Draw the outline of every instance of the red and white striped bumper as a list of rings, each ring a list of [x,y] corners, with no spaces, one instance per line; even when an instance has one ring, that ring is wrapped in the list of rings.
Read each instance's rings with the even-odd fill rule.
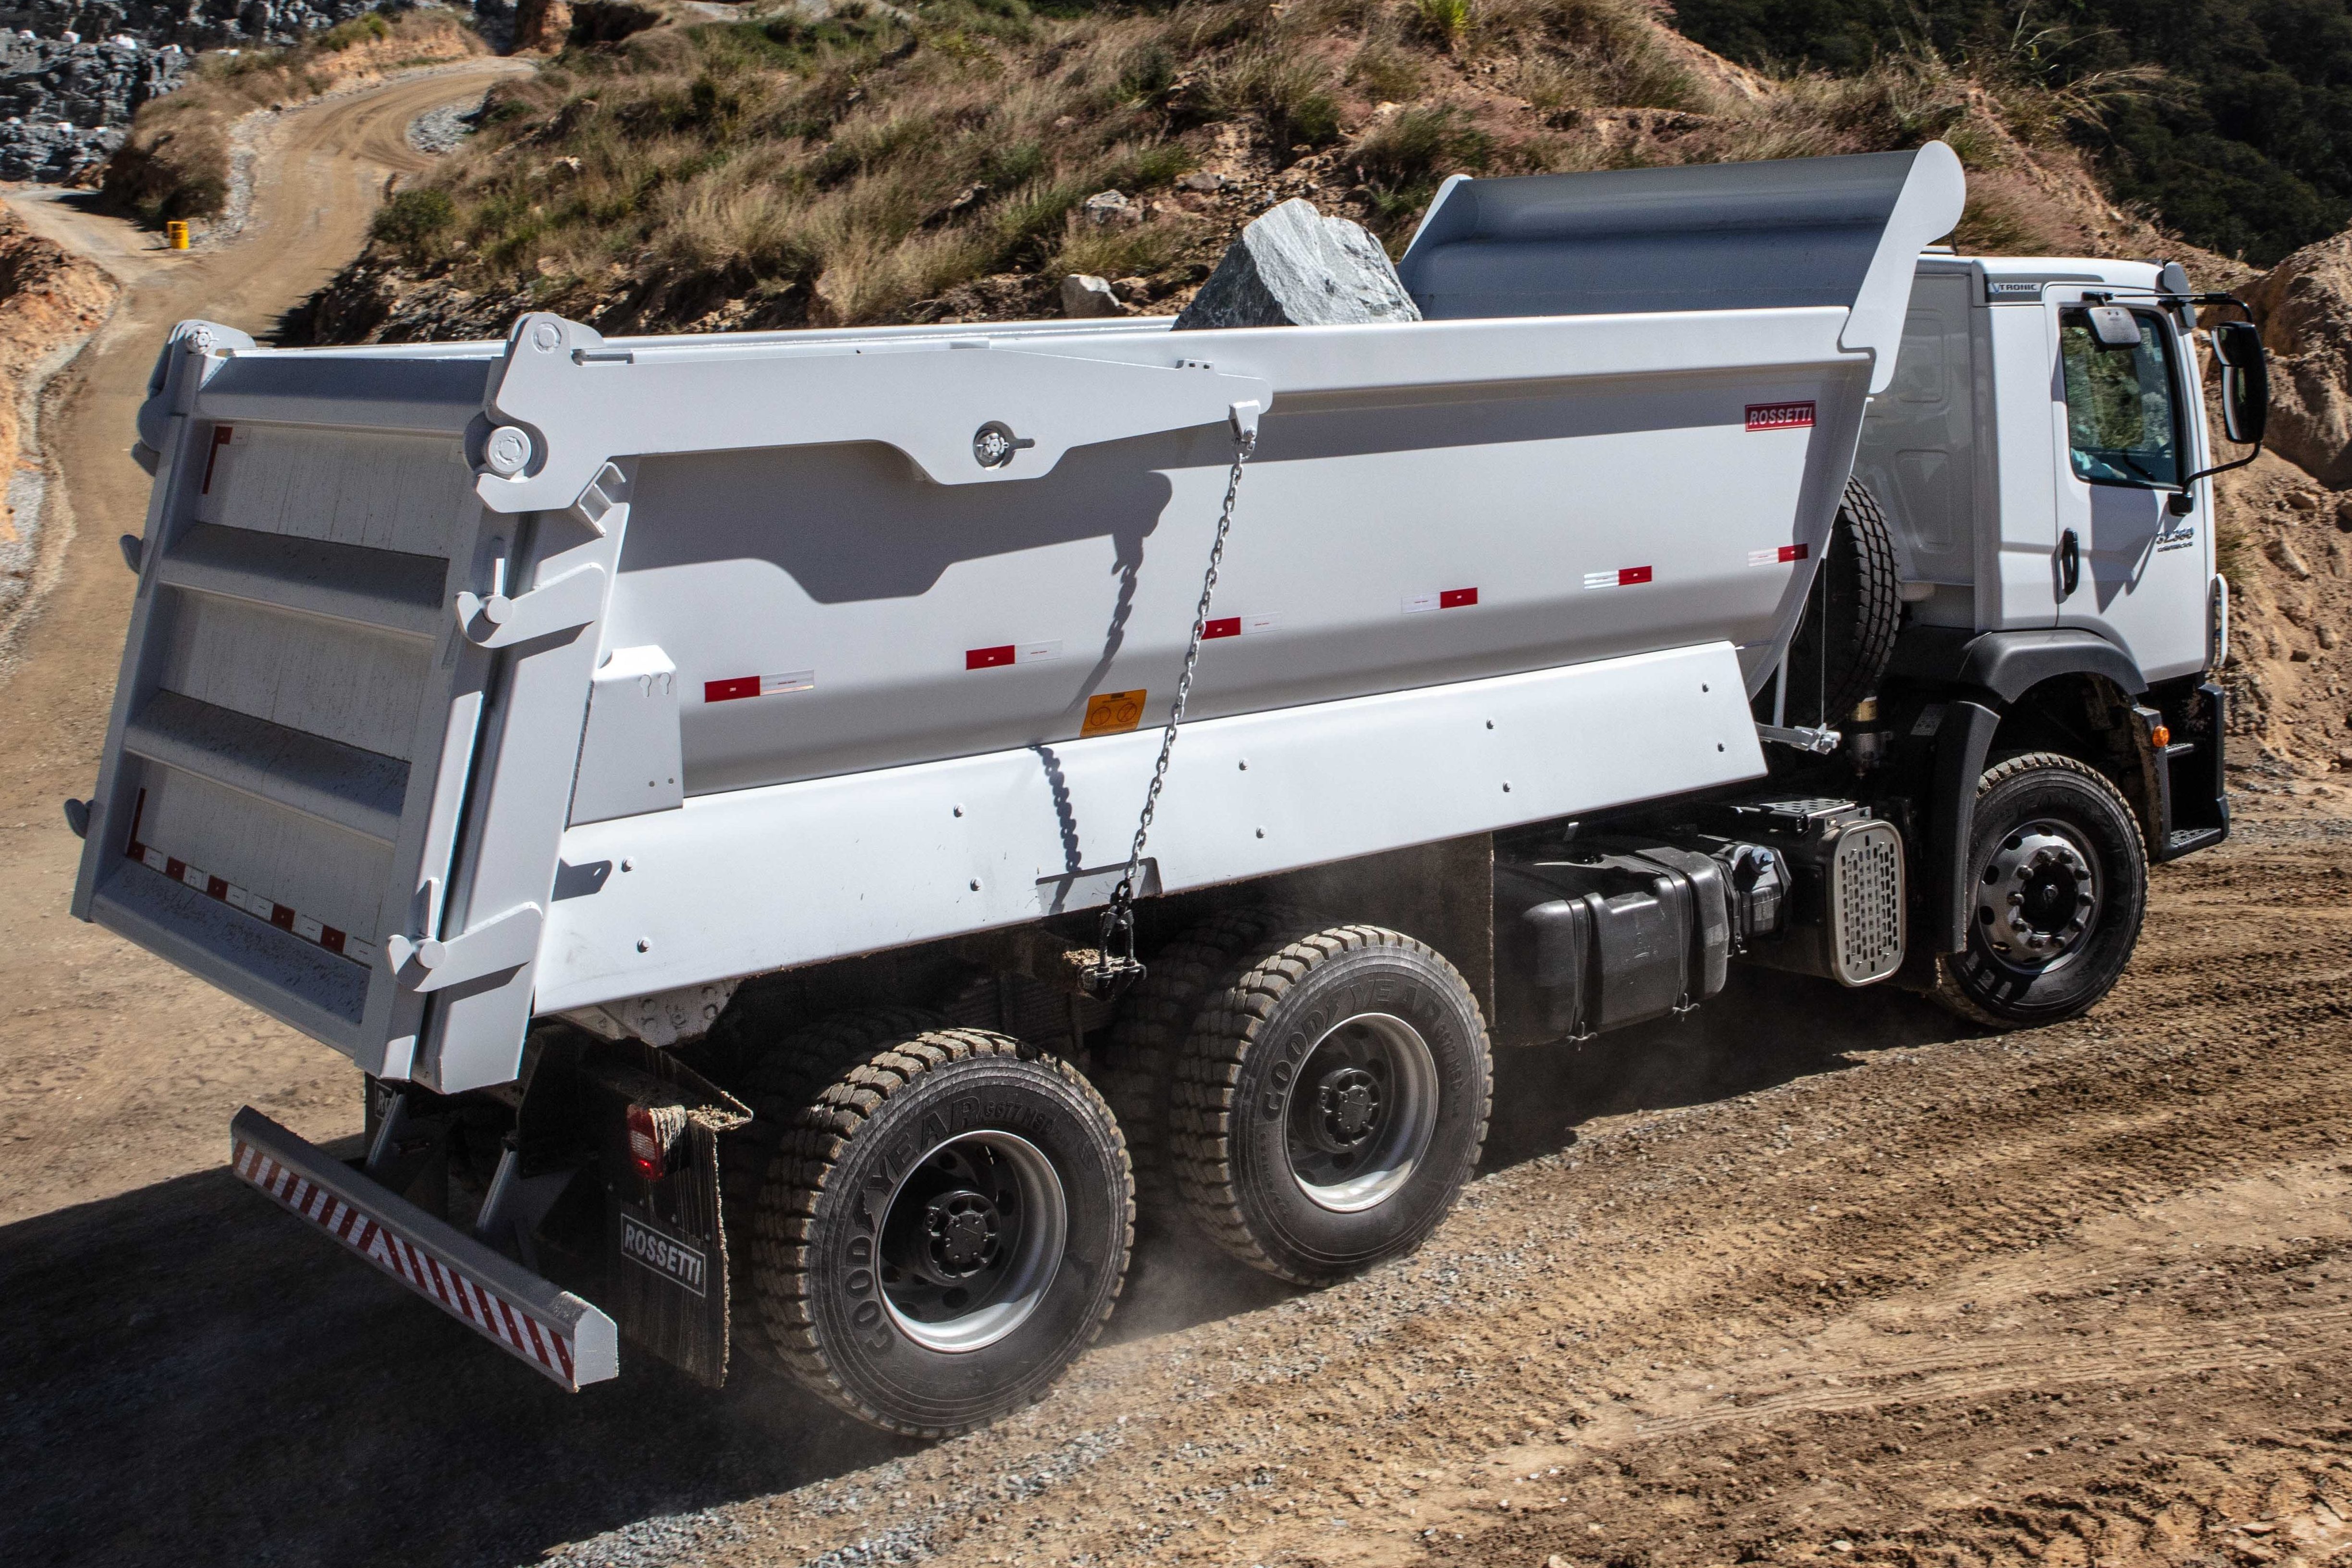
[[[565,1387],[572,1389],[617,1376],[617,1332],[610,1316],[335,1160],[248,1106],[232,1122],[232,1166],[236,1174]]]

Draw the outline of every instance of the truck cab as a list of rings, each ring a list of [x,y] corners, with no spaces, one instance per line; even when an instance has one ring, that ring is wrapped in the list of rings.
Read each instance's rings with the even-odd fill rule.
[[[1918,267],[1893,387],[1872,401],[1854,468],[1886,510],[1909,624],[1982,632],[2073,627],[2111,642],[2151,684],[2200,672],[2208,658],[2207,605],[2221,593],[2213,567],[2211,479],[2194,475],[2218,461],[2207,438],[2192,305],[2165,303],[2189,292],[2158,264],[2069,258],[1926,257]],[[2127,310],[2140,338],[2133,348],[2102,348],[2088,318],[2100,306]]]

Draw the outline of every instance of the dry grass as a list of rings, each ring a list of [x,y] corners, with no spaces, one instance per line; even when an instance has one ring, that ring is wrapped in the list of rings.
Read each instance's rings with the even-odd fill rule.
[[[1442,177],[1882,150],[1946,139],[1976,168],[1996,168],[2031,138],[2098,108],[1986,79],[1927,54],[1891,58],[1852,78],[1798,75],[1757,98],[1718,92],[1685,63],[1645,0],[1185,0],[1168,9],[1106,6],[1044,16],[1016,0],[922,0],[885,9],[843,0],[822,23],[749,7],[739,20],[707,23],[688,14],[614,42],[574,42],[536,77],[497,89],[482,132],[384,213],[367,267],[438,280],[452,298],[562,310],[612,330],[880,321],[966,312],[972,298],[1034,306],[1036,280],[1072,271],[1137,279],[1165,300],[1204,274],[1238,223],[1280,194],[1309,194],[1399,244]],[[2040,233],[2028,208],[1995,195],[1972,207],[1966,233],[1997,249],[2029,245]],[[1097,226],[1075,216],[1088,195],[1118,189],[1151,214],[1135,226]],[[1202,163],[1243,184],[1211,199],[1170,188]]]
[[[448,205],[388,212],[377,237],[406,267],[453,273],[471,288],[521,288],[550,302],[637,282],[616,320],[646,321],[709,301],[757,298],[760,321],[883,320],[977,277],[1045,268],[1129,277],[1167,272],[1215,237],[1167,208],[1140,228],[1093,231],[1071,219],[1085,196],[1112,187],[1139,198],[1166,190],[1229,127],[1274,169],[1361,138],[1376,106],[1460,80],[1474,60],[1538,58],[1554,62],[1556,103],[1694,104],[1701,90],[1666,59],[1633,0],[1463,0],[1436,48],[1423,0],[1195,0],[1169,10],[1038,16],[1016,0],[935,0],[887,11],[850,1],[814,26],[788,13],[665,26],[609,45],[574,45],[530,81],[499,89],[487,130],[435,177]],[[1435,109],[1371,132],[1365,163],[1382,210],[1402,214],[1449,167],[1578,166],[1538,126],[1516,138],[1482,130],[1467,110]]]
[[[218,216],[228,198],[231,131],[237,119],[257,109],[306,100],[365,75],[486,51],[487,46],[446,9],[387,15],[371,12],[326,29],[289,49],[209,53],[200,58],[192,79],[182,89],[142,106],[125,140],[101,173],[102,187],[110,197],[150,224]]]

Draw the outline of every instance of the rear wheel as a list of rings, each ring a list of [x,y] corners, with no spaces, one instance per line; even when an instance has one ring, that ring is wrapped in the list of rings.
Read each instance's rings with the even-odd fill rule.
[[[885,1043],[924,1032],[942,1022],[935,1014],[911,1007],[878,1006],[844,1010],[793,1031],[758,1053],[754,1062],[731,1086],[753,1113],[752,1123],[721,1141],[720,1165],[732,1301],[738,1304],[730,1348],[740,1348],[753,1363],[772,1373],[788,1370],[772,1347],[754,1306],[751,1275],[751,1229],[761,1187],[769,1175],[778,1146],[803,1111],[845,1069],[868,1058]]]
[[[1207,997],[1216,991],[1240,953],[1262,948],[1275,938],[1311,931],[1321,921],[1298,910],[1275,906],[1226,910],[1192,927],[1150,955],[1147,976],[1122,999],[1101,1084],[1128,1142],[1139,1211],[1155,1219],[1175,1211],[1179,1199],[1169,1150],[1171,1103],[1178,1059]]]
[[[2007,759],[1983,773],[1975,803],[1969,862],[1968,943],[1962,953],[1939,955],[1937,999],[1954,1012],[1991,1027],[2011,1028],[2058,1022],[2087,1011],[2110,991],[2129,962],[2144,918],[2147,872],[2140,829],[2125,798],[2105,776],[2073,757],[2033,752]]]
[[[1075,1068],[1005,1036],[978,1029],[938,1029],[885,1045],[825,1089],[785,1138],[760,1194],[753,1247],[752,1289],[772,1346],[798,1379],[832,1402],[874,1424],[915,1436],[940,1437],[983,1425],[1041,1397],[1100,1331],[1121,1288],[1131,1242],[1133,1206],[1126,1152],[1109,1110]]]
[[[1475,998],[1453,965],[1420,942],[1377,927],[1342,925],[1245,957],[1204,1005],[1180,1063],[1171,1122],[1178,1179],[1189,1208],[1221,1247],[1255,1267],[1301,1285],[1342,1279],[1418,1246],[1444,1216],[1474,1169],[1485,1137],[1492,1086],[1488,1037]]]

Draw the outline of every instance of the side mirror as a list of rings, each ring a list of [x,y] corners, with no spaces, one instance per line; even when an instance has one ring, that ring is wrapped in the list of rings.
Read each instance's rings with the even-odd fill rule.
[[[2221,369],[2221,400],[2225,435],[2234,443],[2251,445],[2262,442],[2266,429],[2268,397],[2267,366],[2259,330],[2250,322],[2230,321],[2213,327],[2213,343]]]

